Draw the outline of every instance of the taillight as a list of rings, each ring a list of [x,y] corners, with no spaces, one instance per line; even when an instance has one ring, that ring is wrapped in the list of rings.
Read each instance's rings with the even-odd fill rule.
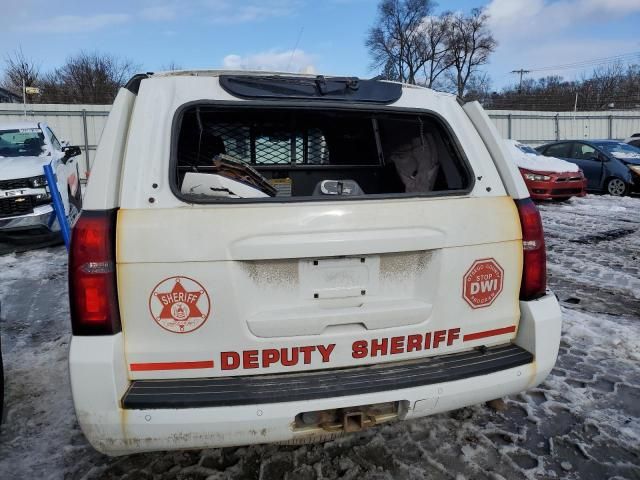
[[[520,300],[532,300],[544,296],[546,292],[546,255],[543,228],[540,214],[536,206],[530,198],[515,200],[520,219],[522,231],[523,257],[523,271],[520,295]]]
[[[121,331],[116,282],[115,257],[115,227],[117,210],[104,210],[102,211],[83,211],[73,229],[69,257],[69,289],[72,330],[74,335],[110,335]]]

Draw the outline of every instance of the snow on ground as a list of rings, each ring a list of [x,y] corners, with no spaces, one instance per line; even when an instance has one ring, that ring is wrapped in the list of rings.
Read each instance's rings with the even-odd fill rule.
[[[268,445],[195,451],[162,452],[110,458],[93,451],[81,434],[73,413],[67,371],[69,327],[66,291],[66,254],[63,247],[0,256],[0,287],[2,343],[6,379],[6,413],[0,436],[0,478],[129,479],[358,479],[639,479],[640,472],[640,199],[589,196],[560,204],[553,203],[541,205],[549,254],[550,283],[562,302],[564,315],[563,336],[558,363],[549,378],[538,387],[506,399],[501,410],[479,405],[414,421],[382,426],[324,444],[301,446]]]

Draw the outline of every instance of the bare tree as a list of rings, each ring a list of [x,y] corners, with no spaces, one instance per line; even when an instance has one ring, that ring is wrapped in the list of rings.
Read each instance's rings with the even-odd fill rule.
[[[370,29],[366,41],[366,45],[373,59],[372,66],[377,69],[382,69],[387,75],[394,74],[393,80],[416,84],[416,76],[422,69],[426,61],[425,54],[427,50],[424,44],[423,25],[423,19],[431,13],[434,7],[432,0],[382,0],[378,7],[378,17],[374,26]]]
[[[40,71],[40,67],[31,59],[27,58],[20,47],[11,54],[6,56],[5,61],[5,70],[2,82],[3,87],[17,94],[22,94],[23,81],[25,86],[37,86],[41,76]]]
[[[625,75],[625,70],[622,63],[618,62],[609,65],[596,68],[593,72],[591,78],[584,76],[581,79],[583,100],[591,104],[595,105],[597,110],[607,109],[611,106],[615,107],[617,95],[624,91]]]
[[[165,64],[161,65],[160,68],[161,71],[171,71],[182,70],[184,69],[182,65],[173,60],[172,60]]]
[[[486,72],[475,72],[469,79],[466,84],[465,101],[472,101],[476,100],[484,104],[487,104],[491,97],[491,80],[489,76]]]
[[[460,98],[464,96],[466,86],[470,78],[477,72],[479,67],[487,63],[490,54],[495,50],[497,43],[488,29],[487,24],[488,16],[482,9],[474,8],[470,15],[456,14],[451,17],[451,22],[446,34],[446,44],[454,75],[455,89]]]
[[[48,101],[53,102],[99,104],[112,102],[118,90],[132,75],[139,67],[130,60],[126,59],[121,59],[112,55],[95,52],[88,52],[82,51],[78,54],[68,58],[65,64],[46,75],[42,82],[44,98]]]
[[[452,20],[452,13],[446,12],[439,16],[429,16],[424,18],[421,29],[422,37],[421,47],[424,49],[423,54],[425,61],[423,67],[425,87],[432,88],[440,75],[452,66],[452,57],[448,51],[446,42],[447,36]]]
[[[503,109],[538,110],[555,111],[569,111],[575,108],[580,111],[619,109],[640,109],[640,65],[633,64],[625,66],[619,63],[614,63],[596,68],[591,74],[582,76],[576,81],[567,81],[558,76],[550,76],[538,79],[526,79],[522,85],[522,90],[516,84],[506,88],[498,94],[491,95],[490,108]]]

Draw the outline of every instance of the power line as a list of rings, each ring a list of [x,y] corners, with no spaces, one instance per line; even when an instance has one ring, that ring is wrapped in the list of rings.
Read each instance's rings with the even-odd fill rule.
[[[524,74],[530,73],[530,70],[520,69],[518,70],[514,70],[510,72],[513,74],[519,74],[520,78],[519,83],[519,93],[522,89],[522,85],[523,75]]]
[[[304,26],[302,26],[299,33],[293,50],[292,51],[289,61],[287,65],[287,71],[289,71],[289,68],[293,60],[295,53],[297,49],[303,32]]]
[[[569,70],[582,68],[590,66],[595,66],[604,64],[608,64],[636,59],[640,59],[640,52],[636,51],[618,55],[579,61],[536,68],[530,69],[530,72],[537,72],[555,70]]]

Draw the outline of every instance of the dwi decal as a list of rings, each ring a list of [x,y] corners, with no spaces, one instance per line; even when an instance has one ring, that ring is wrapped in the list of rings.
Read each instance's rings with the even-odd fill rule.
[[[502,291],[503,285],[504,269],[492,258],[476,260],[465,274],[463,280],[463,297],[470,307],[475,309],[490,306]]]
[[[168,331],[175,333],[189,333],[201,327],[206,321],[210,314],[210,298],[203,286],[197,281],[188,277],[180,276],[174,276],[166,279],[157,284],[152,291],[149,300],[149,308],[153,318],[159,326]]]

